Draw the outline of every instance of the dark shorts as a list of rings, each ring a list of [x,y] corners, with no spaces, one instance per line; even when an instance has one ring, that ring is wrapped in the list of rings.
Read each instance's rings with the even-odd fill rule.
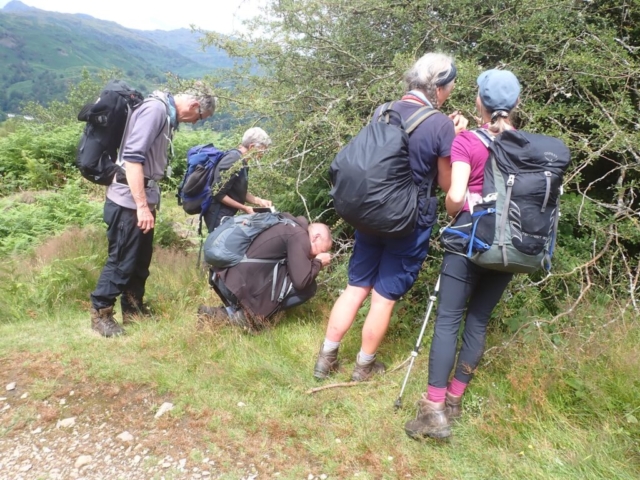
[[[428,253],[429,241],[432,228],[417,227],[411,235],[400,238],[386,238],[365,234],[357,231],[352,255],[350,259],[348,273],[349,285],[361,287],[372,287],[382,296],[391,300],[397,300],[410,289],[417,278],[422,264]]]

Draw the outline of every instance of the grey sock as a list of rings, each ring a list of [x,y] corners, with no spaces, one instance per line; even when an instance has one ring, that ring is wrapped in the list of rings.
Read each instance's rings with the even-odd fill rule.
[[[356,362],[361,365],[366,365],[371,363],[375,360],[376,356],[376,353],[370,354],[365,353],[362,349],[361,349],[357,356]]]
[[[338,349],[340,345],[340,341],[337,342],[331,341],[325,338],[324,343],[323,341],[322,352],[324,353],[333,351]]]

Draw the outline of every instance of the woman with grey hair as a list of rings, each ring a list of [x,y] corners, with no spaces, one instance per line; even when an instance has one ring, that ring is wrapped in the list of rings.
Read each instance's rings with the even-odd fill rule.
[[[407,236],[398,238],[381,237],[356,231],[355,242],[348,270],[348,285],[332,308],[324,342],[321,347],[314,370],[314,378],[324,379],[338,368],[338,349],[342,339],[353,323],[359,309],[371,293],[370,307],[362,331],[362,344],[352,376],[353,381],[366,381],[375,373],[384,372],[385,366],[376,359],[376,352],[386,333],[395,302],[411,288],[417,277],[427,253],[432,227],[436,221],[437,201],[432,183],[437,180],[444,189],[448,188],[451,146],[455,135],[466,127],[468,120],[456,113],[448,116],[438,111],[422,121],[409,136],[409,159],[414,182],[422,187],[419,196],[419,215],[414,231]],[[451,57],[437,53],[428,53],[422,57],[410,68],[405,77],[407,92],[401,100],[393,103],[391,109],[398,113],[405,121],[425,106],[429,109],[440,109],[453,89],[457,72]],[[378,119],[382,113],[382,107],[377,107],[373,119]],[[445,169],[442,178],[439,172],[441,166]]]
[[[253,208],[244,204],[248,203],[262,207],[270,207],[273,202],[255,196],[248,192],[249,159],[259,159],[270,145],[271,140],[268,134],[262,129],[258,127],[254,127],[245,131],[240,145],[235,149],[229,150],[217,165],[214,174],[215,194],[210,206],[203,215],[208,231],[212,231],[219,225],[222,218],[226,216],[233,216],[239,211],[249,214],[253,212]]]

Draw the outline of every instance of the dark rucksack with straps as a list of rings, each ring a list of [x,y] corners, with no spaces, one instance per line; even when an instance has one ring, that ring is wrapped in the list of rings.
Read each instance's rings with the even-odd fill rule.
[[[548,136],[512,130],[503,131],[495,140],[486,130],[473,131],[489,150],[489,157],[485,166],[482,195],[483,201],[475,205],[473,209],[466,254],[474,263],[489,269],[515,273],[530,273],[542,268],[550,269],[557,233],[563,176],[570,162],[570,152],[561,140]]]
[[[111,184],[119,168],[116,162],[127,122],[133,110],[144,101],[141,93],[131,88],[124,82],[120,80],[112,80],[104,87],[97,101],[84,106],[78,115],[78,120],[87,122],[77,149],[76,164],[83,177],[96,184],[105,185]]]
[[[361,232],[375,235],[394,237],[406,236],[414,230],[419,212],[418,196],[430,188],[434,176],[426,177],[420,186],[414,182],[409,161],[409,136],[425,119],[439,111],[428,107],[421,107],[405,122],[393,108],[394,102],[382,106],[378,118],[372,121],[366,126],[337,154],[330,167],[329,171],[333,187],[330,192],[336,212],[347,222]]]

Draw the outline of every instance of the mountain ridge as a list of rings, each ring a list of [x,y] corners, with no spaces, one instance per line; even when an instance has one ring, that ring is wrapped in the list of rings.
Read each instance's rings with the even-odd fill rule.
[[[192,34],[188,29],[148,31],[129,29],[111,21],[101,20],[85,14],[71,14],[47,11],[28,6],[17,0],[13,0],[0,9],[0,100],[0,110],[7,112],[18,112],[21,102],[34,101],[45,104],[55,99],[63,98],[69,84],[77,80],[84,68],[92,72],[108,69],[117,69],[123,71],[123,78],[142,91],[148,91],[165,81],[165,73],[170,72],[184,78],[202,77],[216,69],[231,66],[233,62],[224,52],[214,49],[203,52],[198,41],[202,34]]]

